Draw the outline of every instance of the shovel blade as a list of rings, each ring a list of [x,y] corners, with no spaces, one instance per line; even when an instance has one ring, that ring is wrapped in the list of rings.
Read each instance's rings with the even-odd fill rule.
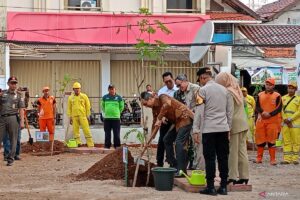
[[[30,145],[33,145],[33,138],[30,137],[28,142],[29,142]]]

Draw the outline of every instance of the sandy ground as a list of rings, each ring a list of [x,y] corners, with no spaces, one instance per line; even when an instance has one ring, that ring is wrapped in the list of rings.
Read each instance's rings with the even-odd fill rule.
[[[138,199],[161,199],[168,200],[187,199],[191,200],[195,199],[199,200],[212,199],[235,199],[239,200],[248,199],[300,199],[300,166],[291,165],[287,166],[279,165],[275,166],[271,166],[267,163],[260,165],[250,164],[250,182],[253,186],[253,192],[232,192],[227,196],[212,197],[198,194],[187,193],[176,187],[171,192],[161,192],[157,191],[153,188],[127,188],[122,186],[122,181],[115,181],[111,180],[105,181],[82,181],[80,182],[72,180],[74,176],[85,171],[96,162],[100,160],[105,155],[87,154],[83,155],[64,153],[64,154],[53,156],[34,156],[26,154],[22,154],[22,161],[16,161],[12,167],[5,166],[6,162],[0,161],[0,200],[17,199],[35,200],[46,199],[53,200],[68,199],[83,199],[87,200],[98,199],[112,200],[129,199],[133,200]],[[266,198],[259,196],[260,192],[266,192]],[[250,151],[250,159],[254,159],[254,154]],[[267,155],[264,159],[268,159]]]

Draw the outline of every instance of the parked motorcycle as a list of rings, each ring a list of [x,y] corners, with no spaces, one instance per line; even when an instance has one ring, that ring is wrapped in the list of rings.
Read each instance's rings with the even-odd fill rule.
[[[141,107],[137,101],[137,98],[133,99],[133,100],[129,102],[132,110],[132,117],[134,122],[141,122]]]
[[[91,113],[89,119],[90,125],[95,125],[96,121],[96,114],[92,108],[91,109]]]
[[[34,128],[39,129],[39,123],[38,108],[37,101],[31,103],[32,105],[32,109],[26,109],[26,115],[28,122],[28,124],[33,126]]]
[[[129,124],[132,120],[133,117],[131,111],[130,111],[128,103],[126,99],[124,99],[124,109],[121,114],[121,122],[126,124],[129,125]]]
[[[56,116],[55,125],[60,125],[62,122],[62,120],[63,116],[62,118],[63,114],[61,113],[56,113]]]

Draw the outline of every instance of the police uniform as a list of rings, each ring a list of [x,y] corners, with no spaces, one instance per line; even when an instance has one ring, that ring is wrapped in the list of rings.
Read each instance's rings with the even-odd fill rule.
[[[13,162],[16,150],[17,139],[18,135],[20,117],[19,119],[19,109],[24,108],[25,108],[25,104],[23,99],[22,99],[20,94],[16,91],[9,90],[5,90],[2,92],[2,96],[0,96],[0,140],[2,143],[4,135],[4,134],[8,133],[11,145],[10,152],[7,158],[8,164]],[[13,77],[15,81],[16,82],[17,82],[15,77]],[[9,80],[10,81],[11,77]]]
[[[7,161],[7,157],[10,151],[11,146],[10,145],[9,136],[8,138],[8,133],[4,136],[3,140],[3,144],[4,150],[3,154],[4,156],[4,160]],[[15,155],[14,160],[20,160],[21,146],[21,128],[19,127],[17,140],[16,151]],[[25,108],[28,108],[29,99],[30,97],[28,87],[23,93],[22,88],[18,88],[17,91],[21,96],[23,99],[24,97]]]

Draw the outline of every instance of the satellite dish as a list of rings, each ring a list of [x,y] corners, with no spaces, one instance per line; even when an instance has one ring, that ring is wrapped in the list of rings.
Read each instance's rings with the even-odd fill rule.
[[[209,43],[212,41],[214,30],[214,25],[212,21],[206,21],[202,26],[198,32],[196,36],[193,41],[193,44],[198,43]],[[191,62],[194,63],[196,63],[201,60],[206,53],[210,47],[211,46],[191,46],[190,51],[189,57]]]

